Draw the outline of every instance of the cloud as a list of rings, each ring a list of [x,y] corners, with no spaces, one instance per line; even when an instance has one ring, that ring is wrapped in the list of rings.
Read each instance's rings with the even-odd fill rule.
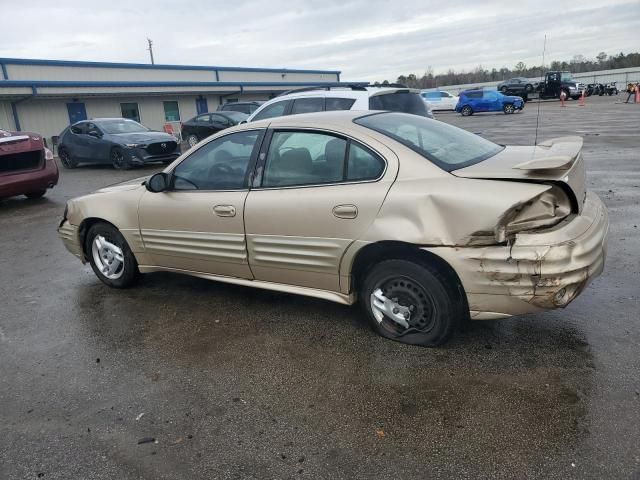
[[[0,56],[148,63],[146,37],[153,38],[156,63],[340,69],[345,80],[393,80],[400,74],[423,73],[429,65],[436,71],[471,69],[480,64],[486,68],[511,66],[520,61],[530,65],[541,63],[544,34],[548,35],[546,60],[569,59],[578,53],[592,58],[601,50],[609,54],[640,49],[632,41],[640,28],[640,1],[612,0],[605,5],[600,1],[563,2],[542,0],[533,3],[490,0],[483,2],[452,0],[445,2],[406,0],[402,3],[379,0],[309,0],[304,2],[243,0],[233,2],[194,0],[184,4],[162,0],[114,1],[96,4],[89,8],[79,7],[77,2],[37,0],[21,7],[21,14],[0,28]]]

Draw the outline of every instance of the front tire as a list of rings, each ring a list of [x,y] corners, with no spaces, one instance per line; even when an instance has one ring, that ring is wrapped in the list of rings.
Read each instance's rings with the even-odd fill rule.
[[[86,236],[85,251],[95,275],[105,284],[113,288],[126,288],[134,284],[139,275],[137,262],[126,241],[118,229],[107,223],[98,223],[91,226]]]
[[[515,108],[513,104],[506,104],[503,106],[503,110],[505,114],[512,114],[515,112]]]
[[[387,260],[376,264],[366,276],[360,292],[360,299],[374,331],[386,338],[408,344],[426,346],[437,346],[446,342],[457,328],[460,318],[455,306],[453,288],[437,269],[427,264],[420,264],[405,260]]]
[[[533,85],[529,84],[528,83],[525,87],[525,91],[528,93],[532,93],[533,91]]]
[[[464,116],[470,116],[473,114],[473,110],[470,106],[466,105],[461,109],[461,115]]]
[[[110,156],[111,162],[114,168],[118,170],[126,170],[131,168],[129,163],[125,157],[124,150],[119,147],[114,147],[111,151]]]

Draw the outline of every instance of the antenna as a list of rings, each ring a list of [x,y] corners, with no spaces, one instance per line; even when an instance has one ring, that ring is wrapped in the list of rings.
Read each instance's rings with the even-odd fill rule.
[[[537,146],[538,132],[539,121],[540,113],[540,107],[541,99],[539,94],[538,100],[537,111],[536,126],[535,135],[534,146]],[[544,75],[543,71],[544,71],[546,47],[547,36],[545,33],[544,40],[542,57],[541,76],[541,82],[542,80],[542,76]]]
[[[154,65],[154,59],[152,45],[153,45],[153,41],[149,38],[147,38],[148,44],[148,50],[150,54],[150,56],[151,64]]]

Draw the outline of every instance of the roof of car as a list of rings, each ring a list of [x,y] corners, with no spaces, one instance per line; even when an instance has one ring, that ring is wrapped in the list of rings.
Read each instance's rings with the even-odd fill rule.
[[[354,119],[377,113],[382,113],[382,111],[365,111],[343,110],[336,110],[334,111],[329,111],[290,115],[265,119],[243,124],[245,128],[263,128],[268,126],[277,127],[292,127],[312,124],[315,126],[328,126],[335,129],[336,127],[343,126],[352,125]]]

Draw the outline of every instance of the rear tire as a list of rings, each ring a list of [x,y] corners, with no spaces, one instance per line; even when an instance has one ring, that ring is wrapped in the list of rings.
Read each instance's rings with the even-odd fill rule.
[[[30,199],[36,199],[40,198],[44,196],[46,192],[46,189],[41,189],[43,190],[40,190],[33,192],[26,193],[25,196]]]
[[[187,138],[187,142],[189,146],[191,148],[195,146],[199,141],[198,137],[194,134],[190,134]]]
[[[462,116],[469,116],[473,115],[473,110],[470,106],[466,105],[463,108],[462,106],[461,112],[460,112]]]
[[[428,264],[421,264],[406,260],[386,260],[375,265],[366,276],[360,291],[360,300],[374,331],[386,338],[408,344],[426,346],[438,346],[447,341],[456,329],[461,318],[455,304],[454,286],[434,267]],[[392,319],[391,315],[396,315],[396,320]],[[406,325],[402,325],[399,321],[404,321]]]
[[[78,162],[72,158],[68,151],[64,147],[60,147],[58,151],[58,155],[60,162],[65,168],[70,169],[77,167]]]
[[[502,86],[504,87],[501,87],[500,91],[504,94],[506,94],[508,91],[508,87],[506,86]]]
[[[101,222],[91,226],[86,236],[85,245],[86,255],[96,276],[105,284],[113,288],[127,288],[134,284],[140,275],[137,262],[126,241],[118,229],[109,224]],[[113,271],[105,272],[111,265],[115,266]]]
[[[532,93],[533,91],[533,85],[529,84],[528,83],[525,87],[525,91],[528,93]]]

